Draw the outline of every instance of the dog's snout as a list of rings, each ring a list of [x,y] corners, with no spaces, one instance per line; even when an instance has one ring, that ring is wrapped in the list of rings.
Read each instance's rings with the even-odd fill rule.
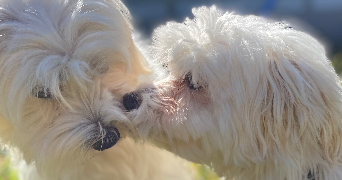
[[[120,134],[117,128],[115,127],[107,127],[102,130],[102,133],[98,139],[92,146],[95,150],[102,151],[103,151],[112,147],[117,143],[120,138]]]
[[[123,104],[126,109],[126,110],[130,111],[136,109],[138,109],[141,104],[143,99],[141,94],[134,92],[130,92],[132,93],[128,93],[123,96]]]

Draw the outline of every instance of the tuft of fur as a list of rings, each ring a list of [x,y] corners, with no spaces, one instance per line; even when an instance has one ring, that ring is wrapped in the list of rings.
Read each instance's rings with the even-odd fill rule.
[[[186,159],[211,165],[220,176],[236,180],[253,179],[257,180],[296,179],[336,180],[342,178],[342,98],[340,81],[326,56],[324,48],[313,38],[305,33],[289,28],[287,24],[274,22],[255,16],[241,16],[230,13],[223,13],[214,6],[210,8],[203,7],[192,10],[196,19],[186,19],[184,23],[171,22],[155,30],[151,50],[154,64],[167,67],[168,76],[138,89],[143,98],[139,109],[128,112],[133,124],[139,131],[139,136],[173,152]]]
[[[119,141],[117,145],[104,152],[99,152],[93,149],[93,144],[100,139],[104,139],[104,127],[117,127],[123,139],[126,135],[134,135],[134,131],[119,101],[123,94],[130,91],[137,85],[139,76],[149,74],[144,58],[133,42],[131,33],[132,27],[129,21],[130,16],[126,7],[118,0],[0,0],[0,136],[2,144],[18,150],[25,162],[32,165],[33,176],[23,175],[37,180],[39,175],[42,179],[139,179],[159,179],[164,175],[166,180],[170,175],[168,171],[156,165],[170,162],[169,167],[182,167],[179,159],[171,160],[174,156],[152,147],[136,144],[129,139]],[[184,167],[179,175],[188,180],[191,173]],[[147,174],[137,171],[141,168],[146,168]],[[152,160],[152,154],[156,159]],[[31,168],[27,167],[28,173]],[[119,153],[123,150],[125,154]]]

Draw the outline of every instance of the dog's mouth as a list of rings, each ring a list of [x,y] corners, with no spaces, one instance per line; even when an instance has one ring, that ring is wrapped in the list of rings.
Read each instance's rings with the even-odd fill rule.
[[[120,133],[117,128],[113,126],[111,127],[105,127],[100,124],[102,123],[99,123],[99,128],[100,130],[98,135],[96,138],[95,143],[92,144],[92,148],[98,151],[103,151],[112,147],[119,141],[120,137]]]

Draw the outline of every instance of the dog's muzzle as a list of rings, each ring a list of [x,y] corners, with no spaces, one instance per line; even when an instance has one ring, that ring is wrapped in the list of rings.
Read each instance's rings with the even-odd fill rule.
[[[123,104],[125,108],[127,111],[131,111],[135,109],[138,109],[139,108],[141,104],[143,99],[142,95],[136,92],[130,92],[132,93],[128,93],[123,96]]]
[[[120,138],[120,134],[117,128],[115,127],[108,127],[103,129],[103,136],[100,136],[98,139],[92,146],[95,150],[102,151],[103,151],[112,147],[117,143]]]

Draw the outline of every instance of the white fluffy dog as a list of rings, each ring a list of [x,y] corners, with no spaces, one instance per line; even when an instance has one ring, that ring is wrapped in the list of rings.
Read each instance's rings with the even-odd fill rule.
[[[2,144],[18,149],[27,163],[32,163],[34,169],[42,179],[74,180],[79,179],[101,179],[106,180],[111,179],[130,180],[143,179],[147,180],[174,179],[190,179],[190,173],[181,160],[175,159],[174,155],[150,146],[137,145],[130,139],[118,141],[128,133],[133,134],[129,121],[123,111],[119,102],[123,94],[132,90],[137,84],[139,76],[148,73],[143,57],[133,42],[131,34],[131,26],[129,20],[129,13],[125,6],[118,0],[0,0],[0,136]],[[30,178],[37,180],[37,175]],[[25,173],[26,178],[30,177]]]
[[[167,77],[144,86],[124,96],[123,102],[134,125],[138,128],[140,137],[151,141],[189,160],[212,165],[218,174],[232,180],[301,180],[305,179],[326,180],[342,180],[342,91],[339,79],[325,54],[325,50],[315,39],[304,33],[295,30],[283,23],[274,23],[259,17],[251,16],[240,16],[229,13],[222,13],[214,7],[193,9],[195,20],[188,19],[183,23],[170,23],[156,30],[153,37],[152,54],[156,66],[163,66],[168,73]]]

